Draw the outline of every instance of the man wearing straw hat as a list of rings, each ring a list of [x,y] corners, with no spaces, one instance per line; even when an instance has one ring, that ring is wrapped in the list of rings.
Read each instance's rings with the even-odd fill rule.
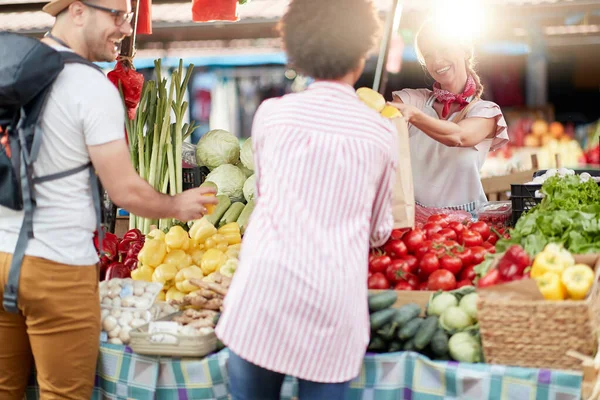
[[[36,367],[41,399],[90,399],[93,391],[95,371],[99,348],[100,326],[97,256],[92,240],[96,224],[89,173],[82,171],[59,179],[35,184],[37,206],[33,216],[34,237],[28,241],[18,284],[18,313],[12,313],[0,306],[0,400],[23,399],[33,360]],[[200,218],[206,212],[205,205],[216,203],[214,196],[201,196],[212,191],[208,189],[192,189],[174,197],[158,193],[134,171],[124,137],[124,109],[118,91],[99,70],[90,65],[67,64],[54,82],[41,121],[43,139],[34,168],[36,176],[44,176],[74,169],[91,161],[102,183],[115,203],[138,215],[153,218],[174,218],[184,221]],[[72,51],[90,61],[115,61],[121,40],[132,33],[130,4],[128,0],[52,0],[43,10],[56,18],[55,25],[42,41],[60,51]],[[23,219],[23,213],[0,207],[0,299],[7,283],[11,261]]]

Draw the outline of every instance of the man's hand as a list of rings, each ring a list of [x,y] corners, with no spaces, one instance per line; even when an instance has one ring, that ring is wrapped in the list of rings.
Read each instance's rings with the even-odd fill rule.
[[[422,111],[416,107],[396,101],[392,102],[388,102],[387,104],[396,108],[400,111],[403,116],[408,122],[412,122],[415,116],[422,114]]]
[[[174,210],[175,218],[184,222],[201,218],[207,211],[205,206],[211,204],[217,204],[218,202],[214,188],[208,187],[201,187],[187,190],[175,196],[174,201]]]

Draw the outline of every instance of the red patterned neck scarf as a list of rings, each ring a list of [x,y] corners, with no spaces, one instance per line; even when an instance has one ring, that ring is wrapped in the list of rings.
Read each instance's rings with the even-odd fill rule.
[[[476,93],[476,84],[474,78],[469,74],[463,93],[459,94],[455,94],[441,88],[440,84],[437,81],[433,86],[433,95],[437,101],[443,104],[442,117],[445,118],[448,116],[450,109],[451,103],[457,103],[460,105],[459,110],[461,110],[469,103],[467,99]]]

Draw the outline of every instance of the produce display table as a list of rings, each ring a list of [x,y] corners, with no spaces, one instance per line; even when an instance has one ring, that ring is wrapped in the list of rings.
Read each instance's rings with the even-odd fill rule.
[[[446,400],[450,399],[475,400],[487,399],[494,400],[579,400],[581,396],[582,375],[576,372],[506,367],[494,365],[431,361],[419,354],[402,352],[387,354],[366,354],[361,375],[351,383],[350,400],[379,400],[396,399],[419,400]],[[113,399],[206,400],[211,399],[220,400],[228,398],[226,363],[229,354],[227,350],[200,360],[150,357],[134,354],[129,347],[103,344],[100,350],[94,395],[93,399]],[[288,377],[282,390],[282,399],[291,400],[297,392],[296,382]],[[32,376],[26,399],[38,399],[37,390]]]

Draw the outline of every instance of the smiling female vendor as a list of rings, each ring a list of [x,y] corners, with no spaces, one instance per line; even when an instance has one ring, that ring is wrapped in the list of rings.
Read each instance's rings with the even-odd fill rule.
[[[480,180],[480,170],[489,151],[494,151],[508,142],[506,123],[498,104],[480,99],[483,87],[477,74],[473,69],[474,59],[472,46],[439,28],[440,24],[435,20],[429,20],[422,27],[417,36],[415,45],[419,61],[436,81],[432,89],[409,89],[393,92],[394,102],[390,103],[400,110],[409,123],[410,149],[416,203],[422,206],[463,210],[471,212],[486,199]],[[466,115],[460,112],[467,107]]]

